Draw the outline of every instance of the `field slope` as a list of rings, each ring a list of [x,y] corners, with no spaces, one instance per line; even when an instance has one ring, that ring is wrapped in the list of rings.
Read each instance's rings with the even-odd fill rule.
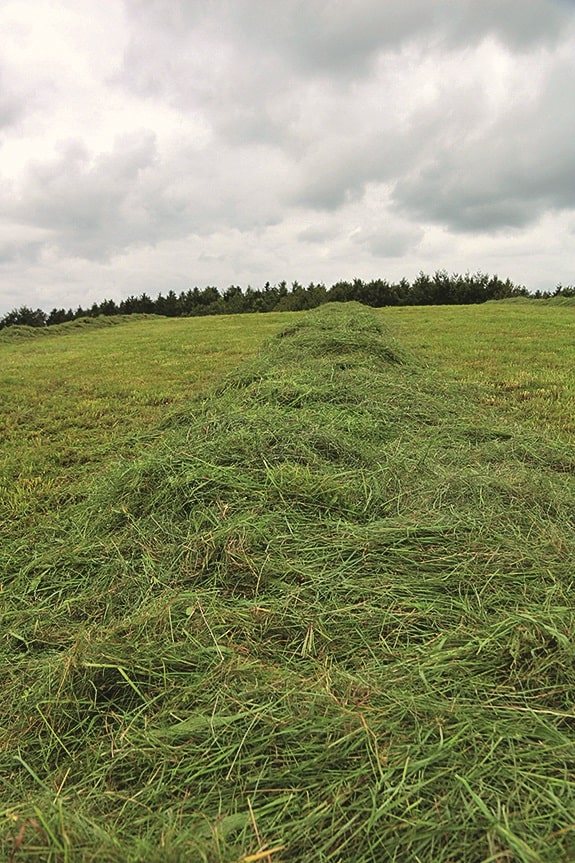
[[[571,445],[515,422],[502,423],[464,387],[427,368],[388,333],[382,316],[352,303],[300,315],[219,385],[175,411],[146,452],[108,472],[28,549],[14,548],[3,573],[0,747],[3,857],[14,863],[25,861],[180,863],[195,861],[418,861],[445,863],[568,861],[575,858],[575,612],[573,608],[575,459]]]

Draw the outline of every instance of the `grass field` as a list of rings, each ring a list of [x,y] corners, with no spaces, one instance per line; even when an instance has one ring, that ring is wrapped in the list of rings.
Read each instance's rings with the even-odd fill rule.
[[[0,488],[3,504],[2,516],[9,520],[14,531],[13,519],[52,517],[56,511],[82,493],[96,471],[121,458],[131,458],[160,433],[161,422],[172,408],[185,403],[256,351],[262,341],[281,328],[284,318],[278,314],[248,319],[237,316],[202,319],[127,318],[73,323],[51,328],[48,335],[29,328],[13,328],[0,332],[0,397],[1,411]]]
[[[49,336],[11,333],[0,341],[2,424],[1,594],[0,850],[8,862],[287,861],[557,862],[575,860],[575,664],[573,592],[574,410],[575,308],[527,303],[369,311],[353,304],[308,313],[181,320],[145,319],[106,326],[69,327]]]
[[[575,303],[565,299],[563,303],[518,301],[491,302],[481,306],[437,307],[405,307],[381,312],[394,328],[398,338],[419,356],[424,358],[443,375],[457,382],[471,383],[479,387],[482,402],[509,416],[515,416],[520,423],[529,422],[554,434],[562,434],[572,440],[575,433],[575,376],[572,371],[575,363]]]

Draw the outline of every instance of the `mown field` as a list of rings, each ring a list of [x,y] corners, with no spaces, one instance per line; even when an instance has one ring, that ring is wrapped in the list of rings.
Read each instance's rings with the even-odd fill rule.
[[[185,403],[256,351],[262,342],[282,326],[283,316],[273,315],[248,319],[238,316],[205,319],[117,318],[51,327],[48,335],[23,327],[0,332],[1,468],[4,515],[18,520],[28,511],[33,519],[40,512],[49,516],[78,493],[100,468],[119,458],[131,457],[159,433],[161,422],[172,408]]]
[[[17,861],[384,861],[569,861],[575,858],[575,613],[572,608],[575,397],[575,306],[527,303],[370,310],[351,304],[304,313],[66,325],[49,335],[4,330],[0,339],[2,448],[0,452],[1,550],[0,848],[4,860]]]

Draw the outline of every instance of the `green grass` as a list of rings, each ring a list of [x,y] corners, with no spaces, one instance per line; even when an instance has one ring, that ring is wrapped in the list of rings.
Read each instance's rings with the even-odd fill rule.
[[[22,861],[337,861],[420,861],[446,863],[569,861],[575,857],[574,568],[573,509],[575,458],[563,420],[570,400],[568,320],[556,319],[557,309],[520,305],[371,312],[351,303],[303,315],[136,323],[95,332],[1,345],[0,352],[28,371],[27,384],[53,370],[69,349],[78,353],[68,368],[68,381],[87,375],[93,354],[92,391],[104,386],[106,354],[115,393],[165,392],[171,401],[152,405],[146,396],[116,400],[129,423],[87,468],[76,462],[58,467],[23,441],[20,458],[40,459],[68,491],[59,513],[15,509],[9,540],[2,545],[2,702],[0,706],[0,844],[5,860]],[[556,353],[557,398],[551,411],[546,399],[519,400],[490,373],[495,364],[504,382],[521,371],[513,350],[507,366],[482,344],[504,349],[512,341],[532,360]],[[29,434],[38,404],[23,387],[20,403],[31,412],[20,428]],[[77,450],[101,443],[108,426],[94,424]],[[62,396],[62,417],[87,414],[76,408]],[[266,328],[274,337],[253,356]],[[71,430],[52,433],[52,450]],[[124,458],[104,471],[114,453]]]
[[[382,311],[384,318],[392,323],[398,338],[433,366],[443,375],[455,381],[474,384],[478,389],[478,398],[486,405],[495,407],[496,412],[554,434],[558,433],[572,440],[575,430],[575,304],[567,298],[562,301],[513,301],[491,302],[478,306],[408,307]]]
[[[131,458],[161,433],[159,426],[166,413],[193,397],[253,353],[267,336],[277,331],[286,320],[278,314],[252,319],[252,326],[246,326],[246,319],[237,316],[210,318],[208,326],[202,318],[172,320],[141,316],[81,320],[41,330],[30,327],[11,327],[0,332],[0,361],[2,369],[0,384],[0,493],[3,504],[0,514],[0,527],[15,529],[14,520],[25,521],[24,527],[29,531],[39,518],[50,518],[82,493],[98,471],[119,458]]]

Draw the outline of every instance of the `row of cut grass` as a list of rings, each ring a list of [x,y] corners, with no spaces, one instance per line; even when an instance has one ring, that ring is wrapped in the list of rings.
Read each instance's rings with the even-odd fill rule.
[[[380,316],[352,304],[304,315],[205,397],[179,407],[148,451],[102,478],[89,498],[68,509],[51,537],[12,555],[2,589],[3,645],[0,759],[4,813],[1,847],[17,861],[236,861],[249,859],[341,861],[564,861],[574,857],[573,617],[573,451],[559,439],[543,440],[531,427],[501,421],[460,386],[433,371],[393,340]]]

